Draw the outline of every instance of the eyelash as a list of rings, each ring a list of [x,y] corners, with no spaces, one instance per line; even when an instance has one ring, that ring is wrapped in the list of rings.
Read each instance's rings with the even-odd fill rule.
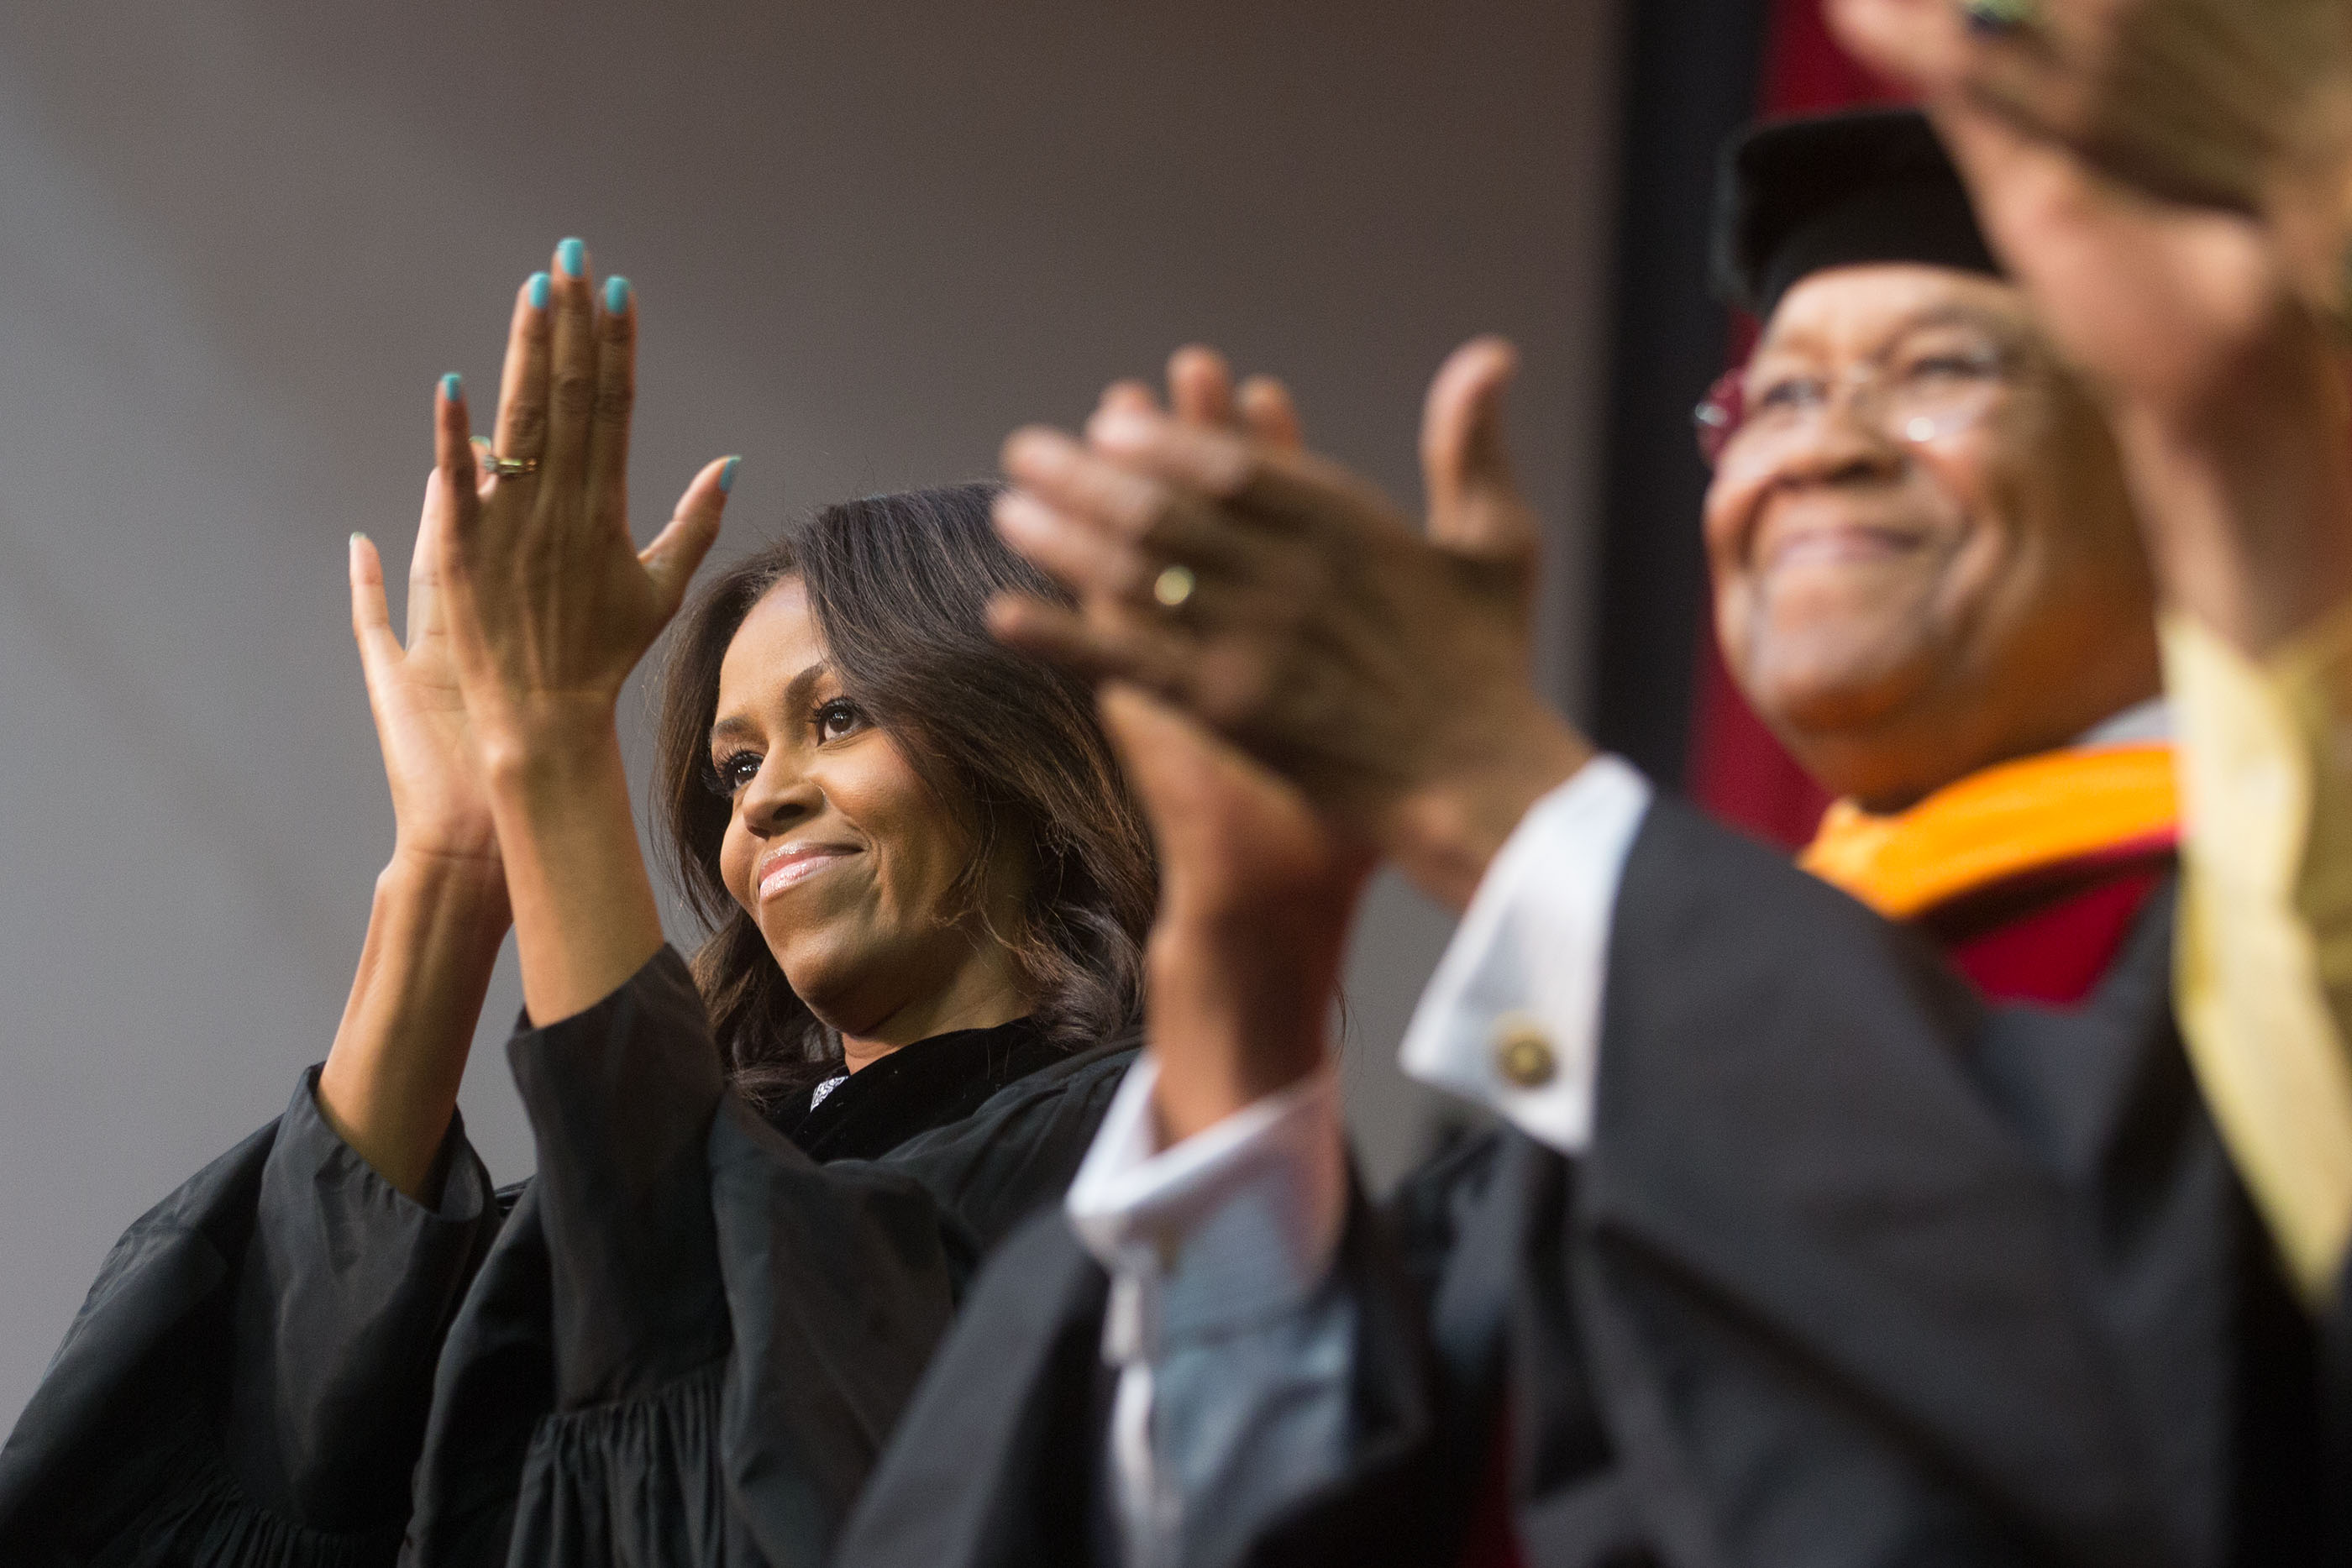
[[[755,774],[761,758],[759,754],[746,750],[735,752],[722,758],[706,764],[702,775],[702,782],[710,792],[723,800],[731,800],[743,783]],[[739,765],[750,763],[750,769],[740,779],[731,778]]]
[[[821,744],[824,740],[828,716],[837,714],[844,716],[848,726],[854,728],[863,718],[863,715],[853,702],[845,698],[835,698],[822,705],[811,715],[811,724]]]
[[[731,800],[741,787],[755,776],[762,756],[748,749],[736,751],[706,765],[703,770],[703,782],[709,790],[722,800]],[[864,719],[855,704],[845,698],[835,698],[819,706],[811,715],[808,721],[819,746],[829,738],[824,732],[830,717],[840,715],[853,727]]]

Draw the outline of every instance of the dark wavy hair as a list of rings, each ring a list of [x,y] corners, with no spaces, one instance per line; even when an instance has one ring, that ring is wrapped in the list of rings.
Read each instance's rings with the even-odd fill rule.
[[[727,570],[685,611],[667,664],[657,735],[657,769],[669,865],[688,901],[710,929],[692,963],[731,1081],[754,1103],[771,1103],[838,1068],[840,1043],[793,991],[756,924],[730,895],[718,862],[732,807],[709,786],[708,750],[724,653],[752,607],[781,580],[800,580],[845,694],[899,744],[920,777],[966,822],[975,851],[956,888],[959,915],[977,911],[982,870],[1008,840],[1026,853],[1031,891],[1013,930],[992,930],[1033,984],[1037,1020],[1067,1048],[1097,1044],[1139,1019],[1143,948],[1157,891],[1150,839],[1084,682],[1001,645],[983,623],[989,598],[1010,589],[1067,603],[1064,591],[1002,544],[990,521],[997,486],[971,484],[867,497],[825,507],[802,527]]]

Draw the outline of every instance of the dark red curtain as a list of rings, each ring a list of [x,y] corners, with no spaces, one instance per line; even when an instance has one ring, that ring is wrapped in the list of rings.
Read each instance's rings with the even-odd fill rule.
[[[1828,798],[1779,745],[1732,685],[1715,638],[1711,614],[1702,608],[1685,779],[1687,792],[1717,816],[1776,842],[1794,847],[1811,838]],[[1766,117],[1819,111],[1890,100],[1895,96],[1837,47],[1822,23],[1821,0],[1773,0],[1765,49],[1759,110]],[[1743,352],[1753,325],[1743,322],[1734,335],[1735,353]]]

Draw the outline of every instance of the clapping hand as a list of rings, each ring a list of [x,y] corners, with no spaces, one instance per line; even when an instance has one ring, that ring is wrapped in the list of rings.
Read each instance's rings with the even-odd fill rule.
[[[1107,398],[1081,442],[1045,429],[1018,432],[1005,446],[1005,467],[1018,487],[999,502],[997,523],[1006,540],[1078,593],[1078,612],[1023,601],[996,607],[998,634],[1045,657],[1133,684],[1205,721],[1300,787],[1326,818],[1392,857],[1431,894],[1459,907],[1528,805],[1581,765],[1590,749],[1535,693],[1528,668],[1538,533],[1505,459],[1500,399],[1516,363],[1508,347],[1486,339],[1456,352],[1432,386],[1423,436],[1432,524],[1426,537],[1367,483],[1296,447],[1295,421],[1285,434],[1167,415],[1129,389]]]
[[[1148,1034],[1160,1070],[1156,1094],[1162,1137],[1181,1139],[1314,1071],[1325,1059],[1324,1040],[1353,911],[1372,862],[1369,849],[1320,817],[1303,791],[1192,717],[1133,685],[1111,681],[1100,694],[1101,713],[1155,836],[1160,875],[1160,904],[1149,945]],[[1235,389],[1228,364],[1211,350],[1182,349],[1169,362],[1166,414],[1152,389],[1139,381],[1117,383],[1105,392],[1101,406],[1261,442],[1276,450],[1296,452],[1301,444],[1298,421],[1286,388],[1260,376]]]
[[[457,684],[480,751],[514,915],[526,1008],[543,1024],[575,1014],[617,988],[662,946],[662,927],[635,832],[614,707],[625,681],[679,605],[694,571],[716,538],[736,460],[710,462],[686,489],[670,521],[642,552],[629,532],[626,486],[637,316],[630,286],[617,277],[593,287],[584,246],[569,239],[557,247],[553,270],[526,281],[515,303],[493,444],[478,465],[458,378],[445,378],[435,404],[438,503],[444,507],[443,594]]]
[[[2352,218],[2352,10],[2336,0],[1828,0],[1830,18],[1846,45],[1868,63],[1941,105],[1963,104],[1998,118],[2030,139],[2063,145],[2102,173],[2164,202],[2259,216],[2279,247],[2285,271],[2306,303],[2333,313],[2347,308],[2345,238]]]
[[[405,643],[392,628],[380,555],[365,534],[352,535],[350,558],[352,627],[394,807],[396,828],[395,853],[446,862],[454,869],[479,873],[497,884],[496,898],[503,908],[504,890],[496,834],[478,747],[458,687],[444,609],[441,577],[447,508],[440,500],[441,473],[436,469],[426,480],[425,497],[410,565]]]
[[[636,321],[630,285],[616,276],[593,287],[584,248],[570,239],[558,248],[553,272],[530,279],[515,300],[488,482],[478,469],[460,382],[446,377],[436,401],[436,456],[449,537],[446,583],[457,667],[475,724],[497,760],[510,761],[607,728],[621,685],[680,603],[691,576],[717,536],[734,460],[709,463],[686,489],[669,523],[642,552],[631,538],[626,493]]]
[[[2037,0],[2020,26],[1988,32],[1944,0],[1829,0],[1832,19],[1862,58],[1918,89],[1969,184],[1991,245],[2031,298],[2042,330],[2108,404],[2164,596],[2250,653],[2275,647],[2352,594],[2352,465],[2347,465],[2342,362],[2326,300],[2337,298],[2331,267],[2315,267],[2310,235],[2318,210],[2284,198],[2289,164],[2320,154],[2322,104],[2340,89],[2342,6],[2236,0]],[[2204,163],[2162,151],[2212,135]],[[2200,66],[2192,38],[2226,53]],[[2048,90],[2032,105],[2018,99],[2034,79]],[[2278,95],[2265,113],[2258,81]]]
[[[1367,850],[1329,828],[1298,790],[1191,717],[1133,686],[1111,682],[1100,695],[1101,713],[1152,829],[1161,873],[1160,902],[1148,949],[1148,1035],[1161,1069],[1157,1098],[1163,1138],[1172,1143],[1314,1071],[1324,1059],[1324,1033],[1338,987],[1349,924],[1372,859]]]

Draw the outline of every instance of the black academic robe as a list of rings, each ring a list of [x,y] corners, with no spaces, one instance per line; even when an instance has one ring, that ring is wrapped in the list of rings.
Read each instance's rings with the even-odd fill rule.
[[[821,1561],[986,1249],[1066,1187],[1134,1051],[1131,1040],[1070,1055],[1024,1022],[921,1040],[770,1123],[729,1093],[686,966],[667,949],[620,990],[574,1019],[515,1036],[509,1051],[538,1141],[538,1177],[499,1196],[455,1128],[437,1207],[428,1210],[393,1191],[324,1125],[308,1073],[288,1111],[139,1219],[118,1245],[0,1458],[0,1563],[319,1568],[362,1564],[797,1563]]]
[[[1336,1265],[1358,1304],[1349,1462],[1335,1484],[1265,1519],[1244,1560],[1265,1564],[1510,1562],[1494,1537],[1505,1521],[1531,1568],[1609,1564],[2195,1563],[2334,1561],[2326,1513],[2347,1498],[2345,1313],[2315,1327],[2297,1309],[2199,1097],[2169,1013],[2169,894],[2155,901],[2095,998],[2070,1011],[1992,1007],[1911,933],[1673,803],[1659,803],[1632,846],[1611,934],[1592,1146],[1571,1161],[1509,1130],[1452,1151],[1410,1180],[1385,1214],[1355,1204]],[[1107,1281],[1058,1215],[1041,1215],[1010,1239],[981,1280],[850,1522],[839,1568],[947,1568],[1108,1562],[1101,1323]]]

